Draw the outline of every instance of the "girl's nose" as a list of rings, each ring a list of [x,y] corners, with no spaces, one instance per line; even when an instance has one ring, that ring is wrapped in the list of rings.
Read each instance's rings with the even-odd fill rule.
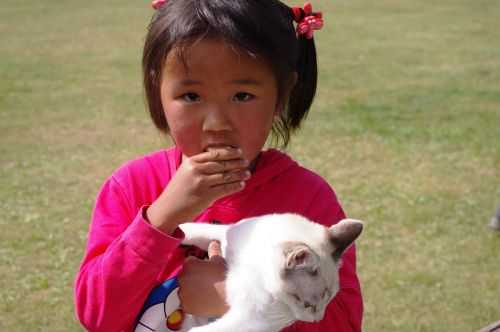
[[[205,116],[203,126],[203,131],[230,131],[232,127],[231,122],[228,116],[225,111],[223,106],[215,105],[211,105],[207,110]]]

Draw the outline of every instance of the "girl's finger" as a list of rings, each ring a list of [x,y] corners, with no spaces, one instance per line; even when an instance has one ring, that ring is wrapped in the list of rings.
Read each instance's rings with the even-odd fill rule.
[[[241,170],[243,171],[229,172],[219,173],[205,176],[204,181],[205,184],[210,187],[214,187],[227,184],[244,181],[250,179],[251,173],[247,170]]]
[[[238,181],[240,182],[227,183],[214,186],[211,189],[213,194],[218,197],[223,197],[240,191],[243,190],[246,184],[245,181]]]
[[[245,169],[249,166],[249,162],[243,159],[232,159],[234,160],[211,161],[200,164],[197,167],[198,171],[203,174],[212,174],[228,172]]]
[[[211,241],[209,244],[207,252],[208,252],[208,255],[209,259],[213,257],[214,256],[222,256],[221,246],[219,241]]]
[[[220,148],[214,148],[207,151],[191,157],[192,160],[198,163],[203,163],[211,161],[221,161],[226,160],[241,159],[243,155],[241,150],[236,148],[230,147],[222,147]]]
[[[223,257],[222,256],[222,252],[220,242],[216,241],[211,241],[208,247],[208,256],[210,261],[213,262],[225,265],[226,263]]]

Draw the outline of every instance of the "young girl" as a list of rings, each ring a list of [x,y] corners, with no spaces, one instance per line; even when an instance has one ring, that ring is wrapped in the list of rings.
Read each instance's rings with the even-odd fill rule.
[[[285,154],[274,149],[262,150],[270,132],[286,146],[293,130],[298,128],[311,105],[316,89],[316,57],[313,32],[322,26],[321,14],[313,12],[310,6],[291,8],[277,0],[156,0],[153,4],[156,10],[149,28],[143,52],[144,85],[150,113],[154,124],[173,139],[176,146],[127,163],[116,171],[106,182],[98,195],[92,218],[86,252],[76,279],[75,292],[76,312],[81,323],[90,331],[132,331],[139,322],[145,303],[153,289],[167,280],[172,280],[182,312],[201,317],[221,316],[227,309],[224,302],[224,262],[219,256],[206,260],[186,258],[194,250],[180,246],[183,235],[177,225],[193,220],[216,223],[233,223],[244,218],[271,213],[294,212],[328,226],[346,217],[332,189],[321,177],[302,167]],[[355,247],[351,247],[344,255],[340,276],[341,290],[330,304],[323,320],[317,323],[297,322],[284,331],[321,331],[352,332],[361,330],[362,300],[356,269]]]

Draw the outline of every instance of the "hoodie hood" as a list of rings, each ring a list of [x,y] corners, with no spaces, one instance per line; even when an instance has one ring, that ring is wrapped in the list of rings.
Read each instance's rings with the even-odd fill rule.
[[[246,186],[242,193],[248,190],[252,190],[257,187],[262,185],[281,175],[291,167],[298,166],[297,162],[293,160],[286,154],[275,149],[271,149],[262,151],[257,162],[255,170],[252,174],[251,178],[246,182]]]

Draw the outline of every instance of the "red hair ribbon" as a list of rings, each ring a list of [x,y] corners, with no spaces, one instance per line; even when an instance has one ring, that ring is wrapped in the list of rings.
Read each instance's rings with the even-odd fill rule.
[[[321,12],[313,12],[311,4],[308,1],[303,8],[297,7],[291,7],[294,21],[297,22],[297,26],[296,31],[298,35],[305,35],[306,38],[309,39],[313,38],[313,34],[315,30],[319,30],[323,27],[324,23]]]
[[[153,0],[152,3],[152,7],[156,10],[160,9],[168,0]]]

